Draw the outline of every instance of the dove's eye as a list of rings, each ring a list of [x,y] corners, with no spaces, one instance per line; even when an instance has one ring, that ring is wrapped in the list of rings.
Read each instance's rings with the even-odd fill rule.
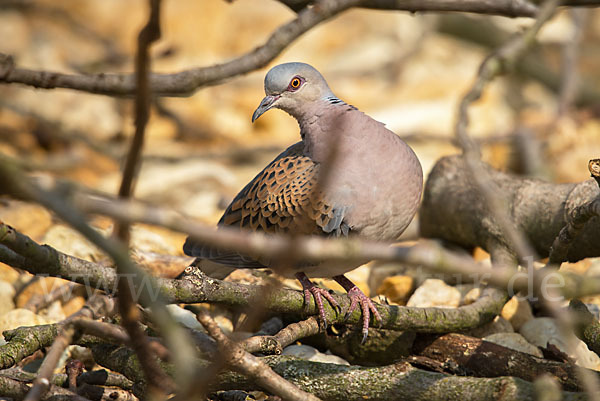
[[[297,90],[301,86],[304,81],[302,77],[297,76],[293,78],[292,78],[288,86],[288,90],[293,91]]]

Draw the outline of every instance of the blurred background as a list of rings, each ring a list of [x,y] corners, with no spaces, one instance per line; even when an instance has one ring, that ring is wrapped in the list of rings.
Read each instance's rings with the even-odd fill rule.
[[[269,67],[202,90],[187,98],[158,98],[153,104],[136,197],[156,205],[167,206],[207,223],[215,223],[230,200],[270,159],[299,138],[297,123],[282,111],[271,111],[251,125],[251,115],[263,96],[263,76],[272,65],[288,61],[304,61],[321,70],[336,95],[383,123],[408,141],[419,156],[426,174],[441,156],[458,152],[453,141],[457,103],[472,83],[480,63],[489,52],[532,23],[531,19],[452,14],[411,14],[406,12],[353,9],[315,28],[293,43]],[[512,73],[489,84],[482,98],[470,108],[470,133],[482,143],[486,160],[498,168],[559,182],[581,181],[587,178],[587,160],[600,156],[600,12],[590,9],[561,10],[539,35],[539,41]],[[68,90],[38,90],[18,85],[0,85],[0,151],[18,160],[40,178],[65,178],[98,191],[115,194],[120,178],[122,161],[134,129],[132,99],[120,99]],[[137,33],[147,18],[147,0],[40,0],[0,2],[0,52],[13,56],[18,67],[73,73],[132,72]],[[296,17],[285,5],[273,0],[202,1],[179,0],[163,2],[162,38],[152,49],[152,69],[166,73],[215,64],[235,58],[265,42],[274,29]],[[27,222],[13,225],[37,240],[43,240],[53,222],[45,211],[12,212],[7,202],[0,213],[1,219],[16,215]],[[158,251],[181,255],[182,235],[170,234]],[[571,80],[582,90],[568,90]]]
[[[530,25],[533,20],[463,14],[411,14],[406,12],[353,9],[301,36],[266,68],[199,91],[189,97],[154,100],[135,197],[154,205],[171,208],[204,223],[214,225],[234,195],[278,153],[299,139],[298,123],[279,109],[268,112],[252,125],[250,117],[264,95],[263,78],[269,68],[283,61],[308,62],[321,71],[337,96],[385,124],[413,146],[427,174],[441,156],[460,152],[454,143],[455,110],[487,54]],[[561,10],[542,30],[535,45],[509,74],[488,84],[481,99],[471,106],[469,133],[482,144],[484,159],[498,169],[557,182],[576,182],[588,179],[587,161],[600,155],[600,10]],[[115,195],[120,181],[122,163],[134,131],[133,100],[60,89],[38,90],[20,85],[0,85],[0,152],[14,159],[40,180],[66,179],[88,189]],[[18,67],[72,73],[132,72],[137,35],[148,15],[147,0],[0,0],[0,53],[11,55]],[[241,56],[266,41],[275,28],[295,18],[296,14],[275,0],[164,0],[162,14],[162,39],[152,47],[152,70],[167,73],[216,64]],[[0,330],[63,320],[86,302],[83,293],[38,311],[31,300],[67,283],[57,278],[34,278],[0,263]],[[0,220],[38,241],[74,256],[100,262],[107,260],[94,246],[38,205],[0,198]],[[403,305],[422,280],[416,272],[399,271],[397,267],[373,269],[364,265],[348,275],[367,295],[385,294],[388,302]],[[181,256],[185,235],[154,227],[134,225],[131,246],[141,264],[146,253]],[[413,306],[466,305],[470,287],[464,286],[451,297],[432,304],[432,295],[424,295],[425,303],[413,302]],[[95,217],[92,225],[107,233],[113,228],[109,219]],[[600,358],[595,355],[577,360],[597,369]],[[150,258],[149,268],[164,275],[167,268]],[[235,281],[256,282],[252,274],[240,272]],[[585,260],[571,268],[585,272],[593,262]],[[222,327],[234,328],[230,318]],[[481,251],[477,260],[488,256]]]

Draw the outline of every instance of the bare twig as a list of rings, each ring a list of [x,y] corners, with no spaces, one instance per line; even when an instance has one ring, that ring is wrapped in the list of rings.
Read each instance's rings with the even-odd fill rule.
[[[545,22],[552,17],[556,8],[560,2],[556,0],[549,0],[544,3],[533,25],[521,36],[516,37],[487,57],[480,67],[476,80],[468,92],[462,99],[460,103],[456,128],[456,136],[470,171],[494,218],[506,237],[508,244],[497,244],[514,251],[520,260],[525,260],[529,257],[533,257],[535,253],[522,233],[516,229],[507,212],[506,203],[484,170],[478,169],[477,163],[480,157],[479,149],[474,141],[469,136],[467,132],[468,120],[468,107],[475,101],[479,99],[486,85],[497,76],[503,73],[510,66],[534,43],[535,37]]]
[[[228,367],[245,375],[252,379],[261,387],[274,394],[281,396],[283,399],[293,401],[317,401],[320,399],[313,395],[302,390],[293,384],[287,381],[277,374],[267,365],[259,359],[250,354],[237,344],[227,338],[209,314],[203,309],[199,309],[197,316],[198,319],[211,336],[215,339]]]
[[[35,295],[31,297],[23,307],[23,308],[28,309],[34,312],[45,309],[47,307],[57,300],[62,299],[65,303],[66,298],[72,296],[74,292],[75,288],[80,287],[75,283],[67,283],[60,286],[49,293],[44,295]]]
[[[150,12],[147,24],[142,28],[138,36],[135,66],[135,114],[135,133],[127,157],[118,194],[120,198],[129,199],[133,192],[135,178],[139,167],[146,125],[149,119],[150,103],[149,73],[150,69],[149,56],[149,48],[152,43],[160,38],[160,0],[149,0]],[[130,343],[135,351],[145,375],[149,391],[163,397],[172,387],[171,380],[159,366],[154,351],[150,346],[150,341],[143,331],[139,324],[140,315],[134,295],[134,290],[121,268],[117,265],[118,279],[119,311],[122,317],[122,325],[127,330],[129,337],[137,340]],[[129,244],[129,224],[125,222],[116,222],[114,230],[114,234],[125,244]]]
[[[271,36],[265,44],[238,58],[228,62],[209,67],[192,69],[172,74],[150,74],[150,85],[154,96],[189,96],[202,87],[218,84],[228,78],[244,74],[266,65],[284,50],[295,39],[318,24],[334,16],[359,3],[361,0],[323,0],[314,7],[304,10],[292,21],[279,27]],[[93,93],[115,96],[123,96],[135,94],[135,76],[116,74],[76,75],[38,71],[15,67],[12,57],[0,53],[0,82],[11,83],[21,83],[39,88],[50,89],[59,87],[73,89]]]
[[[259,352],[265,354],[273,354],[280,355],[284,348],[300,339],[314,335],[324,331],[317,318],[313,316],[305,320],[295,323],[290,324],[272,336],[254,336],[245,340],[240,344],[247,352],[254,353]]]
[[[486,0],[482,1],[476,0],[462,0],[446,1],[428,0],[424,1],[416,0],[366,0],[359,6],[367,8],[387,10],[403,10],[413,12],[466,12],[497,15],[509,17],[534,17],[537,12],[537,8],[534,3],[524,0],[511,1],[511,0],[492,1]],[[303,9],[315,1],[312,0],[278,0],[297,12]]]
[[[197,68],[171,74],[152,74],[150,80],[153,94],[157,96],[189,96],[200,88],[217,84],[229,78],[244,74],[265,66],[284,50],[287,46],[301,35],[318,24],[329,19],[351,7],[361,4],[360,0],[322,0],[310,9],[303,6],[296,19],[279,27],[263,45],[246,54],[228,62],[208,67]],[[9,83],[19,83],[39,88],[49,89],[56,88],[67,88],[86,92],[116,96],[129,96],[135,93],[135,80],[133,75],[113,74],[77,75],[28,69],[16,67],[10,55],[0,55],[0,82]],[[430,1],[384,0],[373,2],[378,8],[404,10],[413,12],[426,11],[455,11],[530,17],[537,15],[537,7],[526,1],[492,1],[458,0],[452,2],[446,1]],[[593,0],[588,5],[598,5]],[[583,4],[572,2],[574,6]]]
[[[50,387],[50,379],[64,351],[72,342],[76,332],[76,328],[73,322],[83,316],[90,316],[95,315],[93,309],[104,309],[107,304],[101,296],[91,298],[86,306],[72,317],[65,320],[60,331],[54,340],[50,349],[38,371],[37,377],[34,381],[31,389],[25,398],[25,401],[37,401],[41,399]]]

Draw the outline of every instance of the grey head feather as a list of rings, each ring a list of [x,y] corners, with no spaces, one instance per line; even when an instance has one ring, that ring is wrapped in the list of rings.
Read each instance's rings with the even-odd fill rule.
[[[335,97],[323,76],[315,68],[308,64],[299,62],[290,62],[277,65],[270,70],[265,77],[264,86],[266,95],[277,95],[285,92],[289,85],[292,78],[298,76],[305,80],[309,85],[318,89],[322,98],[330,97]]]

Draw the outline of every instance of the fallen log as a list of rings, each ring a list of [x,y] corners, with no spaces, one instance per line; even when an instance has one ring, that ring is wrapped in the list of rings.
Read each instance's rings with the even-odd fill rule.
[[[418,336],[413,345],[413,353],[425,357],[444,363],[448,366],[447,372],[454,373],[461,371],[466,374],[478,377],[489,377],[512,376],[531,382],[544,374],[549,374],[555,377],[565,390],[574,391],[585,391],[578,380],[577,372],[580,368],[571,363],[554,361],[537,357],[476,338],[458,334],[447,334],[440,336]],[[598,372],[589,370],[597,376]]]
[[[480,247],[491,253],[500,248],[509,249],[508,242],[504,237],[500,228],[493,220],[487,206],[475,185],[464,160],[459,156],[449,156],[439,160],[430,173],[426,183],[423,200],[419,213],[420,232],[423,237],[441,239],[468,249]],[[598,184],[592,179],[580,183],[556,184],[533,179],[523,178],[496,171],[482,161],[481,168],[488,170],[490,179],[507,202],[507,206],[514,223],[526,236],[539,257],[546,257],[555,238],[567,222],[567,217],[576,207],[591,201],[600,194]],[[594,216],[585,226],[580,234],[571,244],[567,254],[567,260],[573,262],[589,257],[600,256],[598,241],[600,237],[600,218]]]

